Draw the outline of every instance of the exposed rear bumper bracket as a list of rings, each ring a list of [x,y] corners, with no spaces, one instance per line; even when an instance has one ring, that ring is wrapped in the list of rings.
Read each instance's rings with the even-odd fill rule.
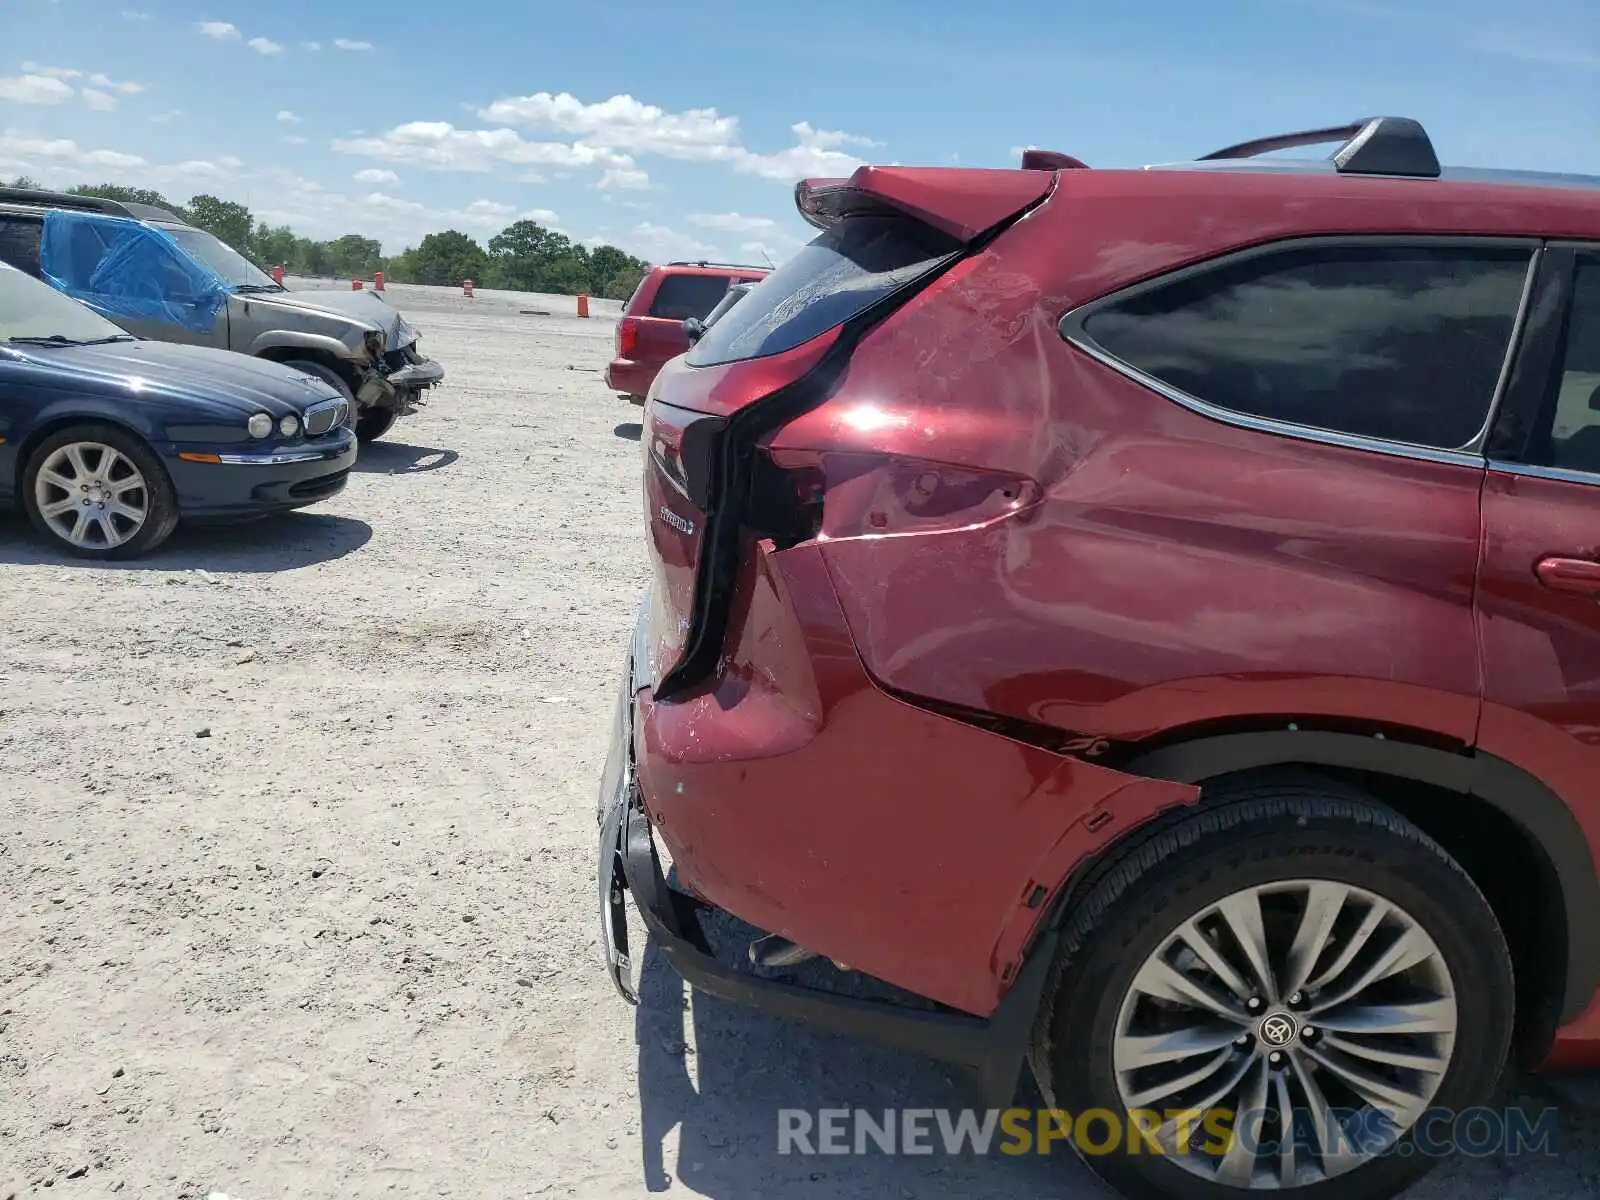
[[[765,978],[721,963],[711,954],[695,912],[700,903],[670,888],[664,879],[648,819],[638,804],[630,803],[616,836],[614,869],[625,881],[648,930],[666,961],[695,989],[725,1000],[749,1005],[775,1015],[911,1051],[974,1070],[986,1105],[1006,1108],[1014,1099],[1058,937],[1053,929],[1042,935],[1012,986],[989,1019],[959,1013],[922,1011]],[[619,929],[616,933],[625,953],[626,935]]]

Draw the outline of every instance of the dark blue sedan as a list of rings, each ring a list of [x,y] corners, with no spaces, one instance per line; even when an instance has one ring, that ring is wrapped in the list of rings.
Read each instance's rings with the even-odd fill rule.
[[[153,549],[167,538],[180,519],[193,523],[238,521],[311,505],[342,490],[356,457],[356,436],[347,428],[348,402],[325,381],[271,362],[218,350],[136,339],[88,309],[15,269],[0,265],[0,503],[20,503],[39,532],[67,553],[96,558],[130,558]]]

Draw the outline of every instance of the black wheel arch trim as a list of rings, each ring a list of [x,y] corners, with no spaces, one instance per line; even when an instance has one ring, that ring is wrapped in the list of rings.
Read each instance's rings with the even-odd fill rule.
[[[1416,781],[1483,800],[1518,825],[1542,855],[1559,888],[1566,918],[1567,961],[1559,1014],[1562,1023],[1576,1019],[1590,1006],[1600,985],[1600,887],[1589,842],[1573,812],[1560,797],[1535,777],[1508,761],[1480,751],[1456,751],[1351,733],[1311,731],[1269,731],[1212,736],[1164,746],[1128,761],[1119,769],[1138,776],[1194,784],[1241,771],[1288,765],[1320,766],[1371,772]]]

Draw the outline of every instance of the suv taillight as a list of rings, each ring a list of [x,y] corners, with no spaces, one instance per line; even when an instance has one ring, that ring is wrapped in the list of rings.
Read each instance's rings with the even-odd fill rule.
[[[631,358],[637,349],[639,329],[638,319],[633,317],[625,317],[618,323],[617,334],[617,356],[621,358]]]

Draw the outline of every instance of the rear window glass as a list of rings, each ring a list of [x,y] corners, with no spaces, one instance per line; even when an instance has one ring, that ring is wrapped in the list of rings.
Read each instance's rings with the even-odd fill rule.
[[[680,321],[689,318],[704,318],[724,296],[729,285],[729,277],[723,276],[688,274],[673,274],[663,278],[652,302],[649,316]]]
[[[961,248],[956,240],[912,219],[899,217],[861,216],[844,219],[809,243],[754,288],[707,330],[686,359],[691,366],[705,366],[771,355],[787,351],[844,322],[918,278]]]

